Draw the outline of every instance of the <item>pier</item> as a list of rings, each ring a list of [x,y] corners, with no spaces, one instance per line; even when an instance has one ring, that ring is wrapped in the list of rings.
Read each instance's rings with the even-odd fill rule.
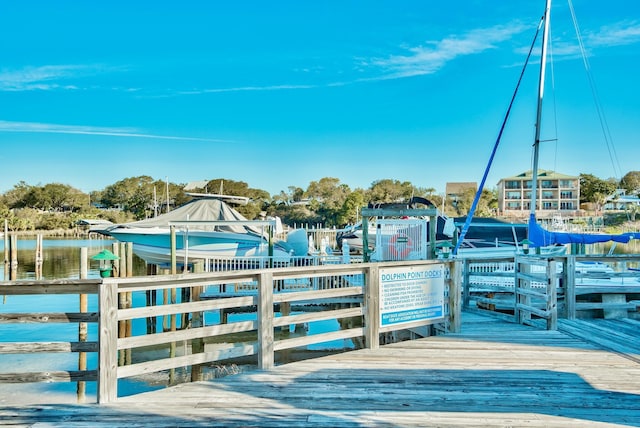
[[[76,313],[0,313],[0,323],[89,324],[87,339],[66,342],[36,341],[0,343],[0,354],[81,353],[97,355],[95,364],[76,371],[28,370],[0,373],[0,383],[51,382],[96,382],[96,398],[75,404],[30,403],[6,399],[0,403],[0,425],[11,426],[369,426],[640,426],[640,339],[638,314],[637,269],[610,272],[602,285],[602,272],[590,273],[567,268],[577,263],[575,255],[551,258],[530,256],[499,260],[439,260],[344,264],[123,278],[0,282],[0,294],[11,296],[84,295],[97,302],[98,308]],[[380,293],[396,280],[406,281],[403,289],[411,288],[415,279],[440,301],[428,311],[408,311],[416,318],[394,324],[391,308],[385,298],[396,299],[398,288],[383,299]],[[171,376],[176,369],[188,370],[191,379],[154,391],[127,395],[118,390],[120,380],[142,376]],[[361,345],[347,351],[291,362],[287,353],[306,346],[333,340],[356,341]],[[257,368],[212,380],[202,376],[205,367],[236,358],[254,358]],[[341,329],[329,333],[294,335],[295,326],[324,320],[339,320]],[[214,323],[206,315],[231,310],[245,311],[254,317],[232,320],[222,317]],[[166,291],[189,299],[162,299],[149,305],[146,294]],[[639,256],[609,258],[625,266],[636,266]],[[292,306],[317,304],[317,310],[293,314]],[[148,334],[149,323],[160,328]],[[607,295],[623,296],[611,302]]]
[[[638,325],[628,320],[617,321],[606,329],[618,331],[618,340],[627,340],[636,347],[623,353],[599,342],[590,332],[603,331],[602,320],[574,321],[556,331],[508,322],[488,315],[464,312],[460,332],[385,345],[375,350],[364,349],[278,366],[268,370],[242,373],[214,380],[183,384],[161,390],[120,398],[111,404],[0,405],[0,426],[195,427],[257,427],[467,426],[587,427],[640,426],[640,357]],[[635,336],[623,335],[622,331],[635,331]]]

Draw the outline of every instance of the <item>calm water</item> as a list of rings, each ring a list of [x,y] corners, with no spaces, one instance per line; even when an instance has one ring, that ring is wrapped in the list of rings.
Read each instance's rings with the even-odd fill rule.
[[[114,241],[106,239],[87,240],[71,239],[43,239],[43,250],[42,279],[78,279],[80,274],[80,260],[81,248],[88,248],[89,265],[88,278],[99,278],[100,263],[90,258],[104,249],[111,249]],[[58,383],[0,384],[0,405],[20,402],[45,403],[76,402],[76,383]],[[57,341],[63,342],[78,341],[78,324],[0,324],[0,342]],[[77,370],[77,354],[38,354],[12,355],[0,354],[0,373],[20,372],[24,371]],[[77,295],[48,295],[38,297],[34,308],[34,296],[0,296],[0,313],[25,312],[79,312],[79,300]],[[17,280],[36,280],[36,265],[35,260],[36,238],[18,239],[18,265]],[[158,374],[142,379],[120,379],[119,384],[119,395],[126,395],[165,387],[168,383],[168,375]],[[354,347],[351,341],[334,341],[308,347],[313,351],[337,350]],[[337,322],[331,320],[309,324],[308,335],[339,329]],[[86,401],[95,402],[96,382],[86,382]],[[134,256],[134,275],[146,275],[146,266],[142,260]],[[146,320],[133,320],[133,335],[146,333]],[[206,325],[214,325],[220,321],[218,312],[209,312],[205,314]],[[97,353],[87,353],[88,370],[97,369]],[[146,302],[144,293],[133,293],[133,306],[144,306]],[[229,322],[250,319],[256,314],[229,314]],[[88,340],[97,340],[97,325],[89,323]],[[97,296],[89,296],[89,311],[97,311]],[[175,378],[188,377],[188,372],[177,369]],[[0,280],[4,278],[4,266],[0,266]],[[162,332],[161,319],[157,330]],[[5,249],[0,239],[0,251]],[[158,304],[162,304],[160,292]]]

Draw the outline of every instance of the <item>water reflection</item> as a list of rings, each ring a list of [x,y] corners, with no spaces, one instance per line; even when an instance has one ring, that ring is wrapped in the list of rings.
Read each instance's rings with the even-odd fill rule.
[[[99,261],[91,260],[91,257],[105,249],[112,250],[112,245],[115,241],[108,239],[67,239],[45,238],[42,243],[43,260],[42,265],[42,279],[77,279],[80,275],[80,264],[81,248],[86,247],[88,251],[88,278],[99,278]],[[36,237],[25,237],[17,238],[18,259],[17,280],[35,280],[37,268],[36,259]],[[134,275],[146,275],[146,266],[143,260],[134,255]],[[1,275],[0,279],[4,279],[4,265],[0,266]],[[4,242],[0,241],[0,250],[4,251]]]

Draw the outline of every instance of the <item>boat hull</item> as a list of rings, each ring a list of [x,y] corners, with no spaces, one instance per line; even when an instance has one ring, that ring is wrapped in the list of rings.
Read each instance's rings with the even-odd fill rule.
[[[180,231],[175,234],[176,263],[180,265],[188,264],[196,260],[207,260],[237,258],[269,258],[269,248],[268,241],[261,236],[228,232],[206,231],[194,231],[184,232]],[[119,230],[112,230],[109,234],[120,242],[133,242],[133,252],[147,263],[159,265],[169,265],[171,261],[171,233],[165,228],[131,228]],[[272,259],[280,261],[290,260],[292,251],[276,243],[273,247]]]

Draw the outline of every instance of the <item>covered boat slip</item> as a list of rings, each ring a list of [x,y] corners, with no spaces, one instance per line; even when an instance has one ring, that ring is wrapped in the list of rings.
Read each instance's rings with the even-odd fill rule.
[[[15,404],[0,406],[0,426],[109,426],[168,427],[184,426],[267,427],[459,426],[595,427],[616,426],[640,426],[640,371],[639,328],[628,328],[625,340],[636,349],[614,350],[599,343],[594,331],[617,331],[616,341],[624,340],[620,326],[634,322],[620,319],[608,327],[595,321],[570,321],[571,330],[564,328],[565,321],[561,320],[558,331],[543,330],[475,313],[463,312],[461,332],[384,345],[377,349],[363,349],[275,367],[271,370],[246,372],[212,381],[189,383],[157,391],[124,397],[109,405],[37,405]]]

